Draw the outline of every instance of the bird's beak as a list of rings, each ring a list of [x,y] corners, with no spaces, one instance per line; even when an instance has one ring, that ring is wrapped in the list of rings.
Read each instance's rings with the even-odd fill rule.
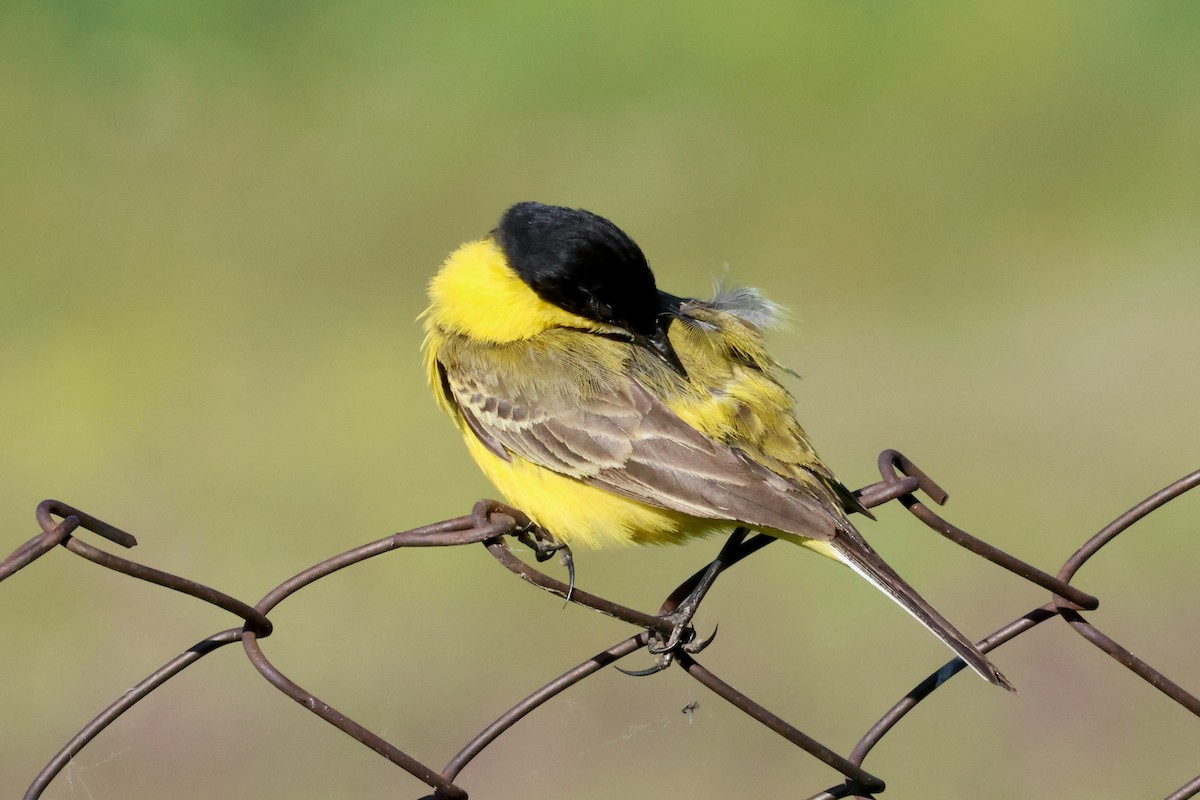
[[[651,336],[637,335],[633,336],[635,343],[649,350],[663,361],[682,377],[687,378],[688,374],[670,341],[668,335],[669,320],[663,319]]]

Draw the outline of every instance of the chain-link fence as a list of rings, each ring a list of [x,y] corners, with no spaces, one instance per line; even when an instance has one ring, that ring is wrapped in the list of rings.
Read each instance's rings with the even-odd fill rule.
[[[435,799],[467,798],[467,791],[455,782],[462,770],[491,743],[528,714],[573,685],[672,633],[671,613],[710,569],[701,570],[674,589],[655,615],[627,607],[557,580],[515,556],[505,537],[528,535],[528,520],[518,511],[482,500],[469,515],[391,535],[334,556],[288,579],[252,605],[208,586],[134,562],[88,544],[74,535],[81,528],[128,549],[137,543],[132,535],[64,503],[48,499],[36,509],[41,532],[0,563],[2,581],[59,545],[105,568],[184,593],[233,613],[243,624],[208,636],[129,689],[71,738],[34,778],[25,795],[26,800],[38,799],[64,767],[111,723],[174,676],[225,645],[240,642],[253,666],[274,686],[309,711],[348,734],[431,788]],[[334,572],[398,548],[455,546],[482,543],[494,558],[518,576],[552,594],[632,624],[639,632],[593,655],[528,695],[480,731],[439,770],[421,761],[308,692],[273,665],[259,645],[274,629],[269,613],[284,599]],[[882,480],[855,493],[866,509],[897,500],[926,525],[961,546],[1049,591],[1050,600],[997,630],[978,644],[985,653],[1058,616],[1087,640],[1192,713],[1200,717],[1200,701],[1095,627],[1081,612],[1097,609],[1100,600],[1070,584],[1077,571],[1109,542],[1163,504],[1200,485],[1200,470],[1189,474],[1142,501],[1091,537],[1052,575],[991,546],[948,522],[918,499],[918,492],[941,505],[947,494],[908,459],[892,449],[880,454],[878,463]],[[862,767],[869,752],[906,714],[966,666],[956,658],[933,673],[887,710],[844,757],[754,701],[702,665],[695,657],[703,643],[687,640],[658,664],[678,667],[738,709],[845,776],[845,781],[811,796],[810,800],[850,797],[871,798],[884,789],[885,781]],[[776,540],[762,534],[749,538],[740,530],[727,540],[712,571],[719,573]],[[1199,775],[1167,796],[1171,800],[1200,796]]]

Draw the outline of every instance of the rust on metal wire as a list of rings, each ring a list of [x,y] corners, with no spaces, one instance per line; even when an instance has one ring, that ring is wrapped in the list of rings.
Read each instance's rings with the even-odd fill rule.
[[[397,533],[331,557],[286,580],[252,605],[200,583],[135,562],[80,541],[76,535],[82,529],[127,549],[138,543],[132,535],[66,503],[48,499],[37,507],[36,518],[42,531],[0,562],[1,581],[59,546],[107,569],[180,592],[230,612],[241,624],[205,637],[129,689],[74,735],[36,776],[23,797],[27,800],[39,798],[72,758],[122,714],[178,674],[223,646],[240,641],[250,662],[269,683],[309,711],[384,757],[433,790],[424,800],[463,800],[468,792],[455,782],[463,769],[491,743],[542,704],[590,676],[651,645],[672,632],[671,614],[701,581],[709,581],[775,540],[761,534],[747,539],[743,530],[730,538],[713,564],[686,579],[665,599],[657,613],[647,613],[565,584],[518,558],[508,547],[506,536],[528,536],[531,525],[522,512],[491,501],[481,501],[468,515]],[[482,543],[498,562],[524,580],[550,593],[633,625],[640,631],[594,654],[526,696],[471,738],[440,770],[426,764],[313,695],[278,669],[265,655],[260,642],[274,631],[269,613],[291,595],[337,571],[400,548],[455,546]],[[1081,612],[1098,609],[1099,600],[1071,583],[1082,566],[1112,540],[1158,508],[1200,484],[1200,471],[1191,473],[1140,502],[1088,540],[1053,576],[968,534],[929,509],[917,496],[918,491],[940,506],[947,498],[946,492],[904,455],[887,449],[878,458],[881,480],[854,493],[866,510],[896,500],[926,525],[951,541],[1050,592],[1050,600],[995,631],[978,644],[985,653],[1058,616],[1088,641],[1193,714],[1200,716],[1200,700],[1095,627]],[[954,658],[924,679],[875,722],[846,757],[781,718],[700,664],[685,640],[658,668],[675,665],[726,701],[839,773],[843,780],[809,799],[872,798],[886,787],[883,780],[862,768],[868,753],[906,715],[966,666]],[[1200,795],[1200,775],[1169,794],[1166,800],[1182,800]]]

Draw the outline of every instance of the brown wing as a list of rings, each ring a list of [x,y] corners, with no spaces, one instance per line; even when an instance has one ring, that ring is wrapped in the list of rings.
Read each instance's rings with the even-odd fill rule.
[[[504,376],[514,374],[513,352],[500,353],[490,348],[458,347],[441,364],[445,387],[471,430],[490,449],[503,457],[510,453],[548,469],[644,503],[708,519],[730,520],[821,539],[831,539],[837,529],[848,527],[834,497],[771,471],[734,448],[710,439],[691,427],[641,384],[614,371],[581,379],[577,360],[537,357],[537,369],[522,369],[520,381]]]

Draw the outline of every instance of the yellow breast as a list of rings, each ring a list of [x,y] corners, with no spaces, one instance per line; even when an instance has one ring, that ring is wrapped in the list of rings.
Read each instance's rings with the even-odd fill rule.
[[[698,518],[637,502],[556,473],[515,456],[506,461],[493,454],[465,426],[460,424],[468,450],[481,469],[511,505],[523,511],[558,539],[571,545],[596,548],[633,544],[670,544],[720,531],[731,531],[733,524]]]

